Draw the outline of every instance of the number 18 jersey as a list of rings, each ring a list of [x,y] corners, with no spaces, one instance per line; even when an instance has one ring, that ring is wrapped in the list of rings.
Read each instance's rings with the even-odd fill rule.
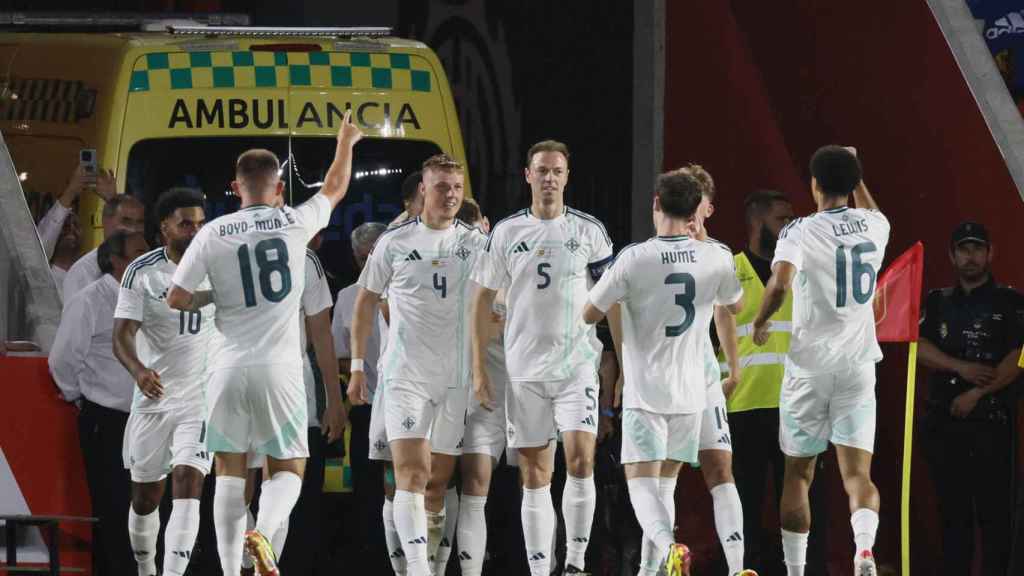
[[[217,328],[223,336],[223,348],[215,352],[214,369],[243,366],[274,364],[292,365],[302,369],[299,322],[300,302],[305,283],[306,246],[312,236],[328,224],[331,208],[329,199],[318,193],[313,198],[296,208],[255,205],[215,219],[204,226],[187,249],[173,277],[173,283],[193,293],[207,276],[213,289]]]
[[[739,301],[743,293],[735,272],[732,254],[726,246],[714,241],[698,241],[685,236],[655,238],[626,247],[590,293],[590,303],[605,312],[621,300],[622,314],[624,376],[623,407],[662,414],[683,414],[701,412],[705,407],[707,383],[705,360],[710,344],[708,333],[714,305],[731,305]]]
[[[872,304],[878,273],[881,267],[890,232],[890,224],[884,215],[876,210],[840,207],[795,220],[782,230],[776,249],[773,264],[782,261],[791,263],[798,270],[793,282],[793,331],[787,359],[788,375],[801,378],[850,370],[861,365],[880,361],[882,354],[877,342]]]

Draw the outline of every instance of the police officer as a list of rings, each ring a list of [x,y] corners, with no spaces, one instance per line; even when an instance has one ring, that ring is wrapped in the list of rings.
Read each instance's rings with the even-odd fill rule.
[[[1012,496],[1013,385],[1022,371],[1017,365],[1024,336],[1024,297],[1016,290],[996,283],[990,270],[992,251],[988,232],[983,225],[966,221],[953,231],[949,254],[957,279],[955,286],[931,291],[925,303],[920,332],[920,362],[932,370],[928,382],[927,408],[921,436],[937,495],[942,527],[943,574],[968,575],[972,566],[975,518],[982,531],[983,574],[1003,575],[1007,573]]]

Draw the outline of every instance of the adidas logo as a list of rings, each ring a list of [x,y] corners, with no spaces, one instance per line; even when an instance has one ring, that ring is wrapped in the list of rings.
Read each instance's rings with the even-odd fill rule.
[[[589,542],[589,538],[585,537],[575,537],[571,540],[575,543],[582,543],[584,544]]]
[[[456,448],[458,449],[462,449],[464,446],[464,439],[460,439],[460,440],[458,443]]]
[[[413,251],[408,254],[404,261],[419,261],[424,260],[415,248]]]
[[[1009,12],[1005,17],[997,19],[993,22],[993,26],[985,30],[985,37],[992,40],[1006,34],[1015,34],[1024,32],[1024,18],[1020,12]]]
[[[733,532],[730,536],[726,538],[726,542],[742,542],[743,540],[742,534],[738,532]]]
[[[595,425],[595,422],[593,417],[589,415],[588,416],[580,422],[584,424],[591,426]]]
[[[724,444],[731,445],[731,441],[728,435],[724,435],[717,441],[720,443]]]
[[[533,562],[540,561],[546,559],[546,554],[543,552],[539,552],[529,557],[529,561]]]
[[[172,553],[173,555],[186,560],[190,559],[191,554],[191,550],[173,550]]]
[[[513,253],[526,253],[530,251],[525,241],[521,241],[521,242],[517,244],[513,250]]]
[[[407,542],[409,544],[427,544],[427,540],[425,536],[421,536]]]
[[[462,560],[467,561],[472,559],[472,557],[468,552],[464,551],[462,551],[458,556],[460,560]]]
[[[393,552],[390,556],[390,558],[402,558],[405,556],[404,551],[403,549],[399,548]]]

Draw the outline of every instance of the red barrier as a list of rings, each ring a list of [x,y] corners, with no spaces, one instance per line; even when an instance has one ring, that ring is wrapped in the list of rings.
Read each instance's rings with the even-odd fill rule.
[[[90,516],[90,505],[84,467],[79,446],[76,409],[59,398],[57,389],[49,375],[46,358],[0,357],[0,396],[0,445],[31,515]],[[65,523],[61,528],[61,565],[88,568],[91,562],[90,552],[91,530],[87,525]],[[0,511],[18,513],[12,506],[17,494],[0,493]]]

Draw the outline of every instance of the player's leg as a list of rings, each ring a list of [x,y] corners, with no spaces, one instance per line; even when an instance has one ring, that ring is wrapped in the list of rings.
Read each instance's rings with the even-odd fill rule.
[[[829,415],[829,403],[834,389],[833,378],[829,376],[809,378],[795,378],[787,374],[784,378],[780,399],[780,446],[786,457],[782,496],[780,503],[780,516],[784,559],[789,576],[803,576],[806,563],[807,542],[811,518],[808,494],[810,485],[813,480],[816,457],[826,449],[831,430]]]
[[[486,551],[487,529],[485,511],[492,473],[498,461],[488,454],[466,452],[460,458],[460,469],[462,481],[462,493],[457,524],[460,566],[463,576],[480,576]]]
[[[856,576],[873,576],[877,573],[872,551],[879,522],[878,513],[880,502],[879,491],[869,476],[875,435],[876,403],[874,394],[875,368],[873,363],[835,376],[835,389],[830,406],[831,440],[836,447],[837,457],[845,490],[848,496],[856,551],[854,562]]]
[[[438,410],[434,418],[430,435],[431,454],[431,468],[425,496],[425,504],[428,528],[428,552],[435,574],[443,571],[447,564],[458,516],[458,494],[452,482],[456,467],[456,459],[463,452],[466,411],[469,389],[449,389],[444,391]]]
[[[237,574],[241,571],[247,515],[247,508],[245,503],[246,453],[215,452],[214,457],[214,465],[216,476],[214,503],[214,523],[223,574]]]
[[[132,413],[129,417],[123,441],[124,463],[131,473],[131,501],[127,518],[129,540],[140,576],[156,575],[156,548],[160,528],[159,505],[164,493],[164,482],[170,463],[170,443],[171,429],[167,412],[154,413]]]
[[[255,493],[257,484],[260,482],[262,471],[265,466],[266,460],[266,456],[252,453],[248,453],[246,460],[246,473],[244,493],[246,520],[245,531],[247,533],[255,529],[256,525],[256,519],[252,512],[251,504]],[[243,576],[251,576],[255,574],[252,559],[248,554],[243,554],[242,563],[242,572]]]
[[[518,450],[518,461],[523,491],[521,515],[526,553],[531,576],[549,576],[552,544],[556,521],[551,495],[555,443],[551,439],[555,432],[554,409],[546,384],[542,382],[516,382],[509,385],[507,396],[508,432],[508,445]]]
[[[731,435],[726,409],[724,395],[718,394],[709,397],[709,404],[704,412],[701,424],[701,443],[699,457],[701,471],[708,489],[712,496],[716,530],[725,555],[730,575],[743,571],[744,557],[744,530],[742,506],[732,472],[732,456]]]
[[[381,467],[381,479],[385,498],[383,502],[381,511],[386,548],[393,571],[398,576],[406,576],[406,563],[404,551],[395,525],[393,503],[395,491],[395,480],[390,447],[388,441],[385,422],[386,386],[381,382],[374,396],[371,411],[369,427],[369,456],[370,460],[379,462]]]
[[[595,367],[587,366],[575,377],[559,383],[559,389],[554,392],[554,408],[556,425],[561,432],[565,453],[567,474],[562,499],[562,509],[566,533],[566,550],[565,569],[566,573],[582,572],[585,567],[585,556],[590,539],[596,505],[596,491],[593,474],[598,416],[597,399],[599,395]]]
[[[162,573],[168,576],[177,576],[185,574],[200,527],[200,502],[205,476],[209,473],[211,465],[205,442],[207,424],[204,418],[190,418],[188,413],[175,429],[172,451],[172,509],[165,533],[165,550]]]
[[[393,501],[393,510],[396,528],[401,540],[407,564],[407,573],[411,576],[430,576],[430,569],[427,545],[427,525],[425,503],[425,494],[430,475],[431,459],[430,432],[438,405],[443,399],[443,390],[438,392],[422,384],[398,380],[388,381],[388,400],[386,408],[386,427],[393,459],[395,476],[395,495]]]

